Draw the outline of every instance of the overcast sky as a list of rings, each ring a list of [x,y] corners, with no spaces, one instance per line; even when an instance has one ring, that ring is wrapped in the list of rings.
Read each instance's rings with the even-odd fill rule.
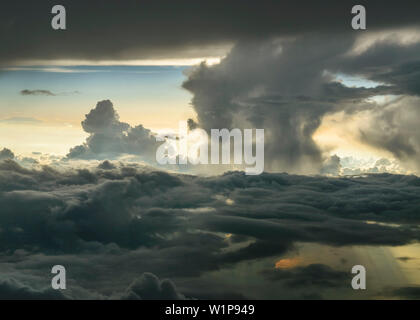
[[[67,31],[58,33],[51,28],[51,8],[57,3],[53,1],[12,1],[4,3],[0,14],[1,28],[0,41],[4,44],[0,56],[1,63],[18,63],[24,60],[76,59],[103,60],[128,60],[173,58],[183,58],[217,56],[224,53],[224,47],[240,40],[259,39],[272,36],[293,36],[309,33],[338,33],[355,34],[350,27],[352,1],[239,1],[235,0],[231,1],[146,1],[126,0],[123,4],[113,1],[60,1],[67,8]],[[388,3],[384,5],[383,1],[370,0],[367,6],[368,18],[368,28],[372,31],[389,28],[396,28],[417,24],[420,4],[414,1]]]

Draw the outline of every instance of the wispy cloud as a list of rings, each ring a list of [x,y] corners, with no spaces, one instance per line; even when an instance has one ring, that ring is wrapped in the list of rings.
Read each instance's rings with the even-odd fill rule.
[[[20,94],[24,96],[49,96],[68,95],[79,94],[79,92],[77,91],[67,92],[55,93],[49,90],[38,89],[34,90],[25,89],[20,91]]]
[[[101,72],[96,70],[70,68],[66,66],[60,67],[55,66],[51,67],[52,66],[39,67],[27,66],[23,66],[21,67],[11,67],[3,68],[0,70],[9,71],[18,71],[37,72],[41,72],[62,73],[80,73],[97,72]]]
[[[41,123],[44,121],[35,118],[29,117],[11,117],[13,118],[2,119],[1,118],[0,123],[11,123],[15,124],[24,123],[30,123],[34,124],[37,123]]]
[[[20,94],[26,96],[30,95],[41,96],[54,96],[57,95],[48,90],[41,90],[39,89],[35,90],[31,90],[25,89],[20,91]]]

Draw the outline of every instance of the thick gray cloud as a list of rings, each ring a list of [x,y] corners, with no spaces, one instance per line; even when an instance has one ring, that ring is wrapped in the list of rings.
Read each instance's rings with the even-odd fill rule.
[[[92,299],[105,299],[109,298],[115,300],[115,299],[128,300],[182,300],[186,299],[182,293],[178,292],[176,287],[172,281],[168,279],[161,280],[152,273],[143,273],[139,278],[134,280],[123,292],[108,297],[85,291],[80,288],[72,288],[66,291],[53,290],[51,287],[43,286],[45,288],[37,289],[21,282],[13,278],[0,279],[0,300],[64,300],[85,298]]]
[[[148,59],[218,55],[225,52],[217,48],[222,45],[245,39],[252,39],[275,35],[282,35],[286,36],[313,32],[348,33],[354,32],[350,26],[353,1],[323,1],[322,5],[311,1],[252,1],[245,3],[241,1],[200,1],[182,0],[175,3],[171,1],[156,1],[152,2],[130,0],[120,4],[113,1],[67,1],[60,2],[67,10],[67,28],[65,32],[54,31],[50,25],[52,17],[51,9],[56,3],[52,1],[35,2],[31,1],[18,1],[5,3],[0,14],[0,42],[4,44],[0,56],[0,62],[17,63],[23,59],[88,59],[92,60],[107,59]],[[357,3],[366,5],[368,13],[368,28],[372,30],[416,24],[418,20],[417,12],[420,8],[418,2],[411,2],[407,5],[373,0]],[[31,37],[26,36],[30,29]]]
[[[0,238],[9,239],[3,248],[38,246],[47,250],[60,250],[66,251],[90,250],[89,244],[96,242],[104,245],[114,243],[121,247],[129,248],[160,243],[158,234],[176,232],[185,223],[193,229],[201,229],[252,237],[260,241],[274,241],[273,251],[285,252],[289,243],[296,241],[322,242],[336,245],[357,244],[403,244],[420,237],[416,225],[404,224],[399,227],[391,227],[375,224],[366,224],[365,220],[399,223],[420,220],[417,214],[419,179],[415,177],[384,174],[360,178],[333,179],[318,177],[291,176],[283,174],[266,174],[256,177],[248,177],[241,173],[229,173],[219,177],[205,178],[172,174],[133,167],[123,167],[90,170],[84,169],[62,172],[44,166],[41,171],[24,169],[10,159],[0,164],[1,181],[0,185],[2,213],[0,219],[12,228],[3,228]],[[260,250],[253,244],[242,253],[238,251],[235,259],[248,254],[259,254]],[[229,198],[234,204],[226,204],[220,197]],[[214,245],[221,245],[216,236]],[[265,243],[266,248],[270,248],[270,243]],[[60,232],[60,237],[56,238],[56,232]]]
[[[384,38],[372,34],[373,44],[364,51],[352,54],[361,39],[355,34],[346,36],[323,34],[304,35],[293,39],[265,38],[261,40],[238,42],[226,58],[219,65],[209,66],[203,64],[188,72],[188,77],[183,86],[193,94],[192,103],[198,118],[198,125],[207,130],[214,128],[265,128],[265,166],[268,170],[304,173],[320,172],[324,159],[322,151],[312,138],[325,116],[340,112],[354,114],[369,111],[371,122],[359,124],[361,133],[359,137],[364,143],[392,152],[395,157],[418,168],[419,139],[416,133],[419,86],[419,42],[399,43],[398,34],[391,34]],[[338,73],[378,82],[377,87],[349,87],[334,79]],[[371,97],[397,95],[401,99],[387,105],[376,103]]]
[[[173,282],[167,279],[161,280],[151,273],[144,273],[141,277],[133,282],[126,291],[121,298],[127,300],[184,300],[185,298],[182,294],[178,292]]]
[[[191,71],[188,80],[184,82],[184,87],[193,93],[192,104],[197,114],[200,126],[207,130],[214,128],[258,128],[265,129],[265,167],[269,170],[307,173],[319,172],[323,162],[322,153],[312,137],[316,129],[320,126],[323,116],[339,111],[352,112],[373,108],[374,104],[366,102],[367,98],[383,94],[395,93],[397,89],[393,86],[379,86],[375,88],[349,88],[336,81],[331,74],[336,72],[346,55],[355,44],[355,36],[337,37],[332,41],[330,36],[320,36],[313,35],[292,40],[273,39],[238,43],[221,63],[210,67],[203,64]]]
[[[38,290],[32,288],[17,281],[13,279],[5,279],[7,280],[0,279],[0,299],[3,300],[60,300],[67,299],[65,295],[64,295],[59,291],[49,288]]]
[[[338,246],[361,245],[403,245],[419,239],[418,214],[420,184],[418,177],[383,174],[357,178],[335,178],[298,176],[283,174],[263,174],[259,176],[248,176],[237,172],[208,178],[155,171],[138,165],[104,162],[95,168],[63,171],[44,166],[41,170],[24,169],[10,159],[0,163],[0,256],[2,275],[32,288],[42,288],[49,285],[47,270],[57,263],[69,267],[69,298],[151,298],[214,297],[222,295],[217,288],[203,281],[202,275],[234,267],[242,263],[277,257],[293,251],[296,243],[304,242]],[[283,286],[293,283],[307,284],[312,288],[321,286],[309,271],[316,266],[292,271],[275,273],[276,277],[281,276]],[[332,285],[348,284],[340,272],[321,267],[323,273],[337,275]],[[149,271],[161,278],[172,278],[179,289],[175,289],[170,281],[158,280],[152,275],[141,275]],[[247,292],[233,291],[226,296],[247,296]],[[200,283],[205,284],[205,290],[200,288]]]

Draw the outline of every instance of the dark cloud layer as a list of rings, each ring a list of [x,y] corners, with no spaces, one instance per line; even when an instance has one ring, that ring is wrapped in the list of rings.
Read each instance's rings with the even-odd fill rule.
[[[351,11],[354,1],[251,1],[194,1],[188,0],[174,1],[135,1],[131,0],[122,2],[108,1],[65,1],[59,2],[67,8],[67,30],[63,32],[54,31],[51,27],[51,8],[58,3],[51,1],[22,1],[4,2],[0,14],[0,41],[3,45],[0,54],[0,63],[17,63],[23,59],[84,59],[99,60],[189,57],[220,55],[221,51],[215,46],[245,39],[253,39],[270,36],[286,36],[307,33],[321,32],[334,33],[340,32],[351,33]],[[368,28],[372,30],[418,24],[419,3],[415,1],[394,3],[373,0],[357,2],[366,5],[368,14]]]
[[[176,287],[173,282],[167,279],[161,280],[158,277],[151,273],[143,273],[140,277],[132,282],[123,293],[112,295],[110,299],[133,300],[182,300],[186,299],[185,296],[178,292]],[[7,279],[0,279],[0,300],[67,300],[81,297],[68,295],[65,291],[59,291],[46,287],[42,289],[35,289],[18,281],[13,278]],[[88,293],[86,298],[95,299],[106,299],[107,297]]]
[[[53,290],[52,288],[48,288],[41,290],[36,290],[13,279],[8,279],[4,280],[0,280],[0,299],[3,300],[59,300],[66,299],[64,295],[59,291]]]
[[[184,300],[185,298],[182,294],[178,292],[174,284],[170,280],[166,279],[162,281],[153,274],[149,273],[144,273],[140,278],[136,280],[128,287],[126,291],[121,298],[125,300]]]
[[[19,289],[39,297],[49,292],[40,291],[49,284],[45,270],[58,263],[69,268],[69,286],[74,289],[67,294],[67,298],[118,297],[131,298],[183,298],[186,294],[205,298],[219,295],[215,288],[207,287],[203,293],[198,284],[201,275],[248,262],[282,255],[293,250],[296,243],[317,243],[335,246],[362,245],[403,245],[420,239],[420,231],[417,226],[419,220],[420,184],[418,177],[383,174],[367,176],[363,178],[335,178],[298,176],[283,174],[263,174],[259,176],[248,176],[238,172],[207,178],[154,171],[134,164],[103,163],[97,168],[63,171],[45,167],[40,170],[24,169],[11,160],[4,160],[0,165],[0,258],[3,275],[25,285],[5,283],[5,288],[30,286],[35,289]],[[283,286],[306,285],[310,288],[348,285],[348,278],[341,275],[342,271],[315,265],[294,270],[265,273],[265,277],[280,279]],[[170,281],[160,280],[144,272],[151,272],[161,278],[173,278],[179,290]],[[334,274],[334,280],[320,280],[319,271],[327,277]],[[246,295],[246,292],[231,292],[230,296]],[[28,275],[38,279],[35,283]]]
[[[420,298],[420,287],[416,286],[411,286],[413,287],[404,287],[398,288],[392,291],[391,295],[393,296],[397,296],[403,299],[408,299],[419,300]]]

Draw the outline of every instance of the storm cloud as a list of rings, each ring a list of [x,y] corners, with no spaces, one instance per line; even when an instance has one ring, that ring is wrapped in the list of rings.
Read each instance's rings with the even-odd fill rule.
[[[265,38],[261,40],[238,42],[220,64],[208,66],[204,63],[190,70],[183,86],[193,94],[192,103],[198,119],[198,125],[208,131],[213,128],[265,128],[265,140],[266,168],[271,171],[283,171],[301,173],[319,173],[328,157],[313,139],[313,135],[320,126],[324,117],[342,112],[349,115],[368,114],[371,121],[359,124],[359,133],[354,134],[355,138],[378,149],[390,151],[394,157],[412,165],[411,169],[418,169],[419,139],[415,131],[417,115],[419,72],[419,40],[402,44],[400,38],[404,32],[389,32],[383,36],[370,39],[363,50],[358,49],[360,38],[355,35],[342,36],[325,34],[303,35],[292,39],[276,38]],[[361,80],[372,80],[376,85],[366,87],[362,85],[350,87],[336,79],[339,74],[357,77]],[[375,97],[399,97],[396,101],[384,105],[375,101]]]
[[[237,44],[230,53],[220,64],[210,67],[203,64],[191,71],[183,86],[193,94],[192,104],[197,114],[200,126],[209,131],[213,128],[265,128],[265,167],[271,171],[283,171],[305,173],[316,173],[321,170],[323,159],[322,151],[312,137],[325,115],[341,111],[349,112],[374,107],[366,99],[373,96],[396,92],[393,86],[380,86],[373,88],[349,88],[336,81],[328,70],[335,71],[340,59],[353,47],[354,37],[337,38],[332,42],[330,36],[312,36],[291,40],[271,39]]]

